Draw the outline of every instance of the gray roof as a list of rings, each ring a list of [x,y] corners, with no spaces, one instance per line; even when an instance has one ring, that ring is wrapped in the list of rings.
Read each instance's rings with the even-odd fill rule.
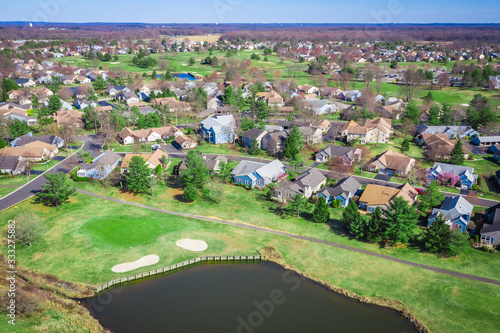
[[[257,138],[263,134],[267,132],[265,131],[257,128],[253,128],[245,132],[242,137],[244,138],[248,138],[252,140],[256,139]]]
[[[254,172],[260,175],[264,179],[268,179],[272,178],[281,172],[285,168],[283,164],[279,160],[275,160],[268,164],[251,161],[243,160],[236,167],[231,173],[234,176],[249,176],[253,180],[257,179],[253,175]]]
[[[337,146],[333,145],[328,145],[325,149],[319,152],[318,154],[324,156],[329,156],[333,158],[342,156],[347,154],[350,159],[352,159],[352,155],[354,154],[354,148],[350,147]]]
[[[349,177],[343,179],[336,183],[333,187],[326,188],[320,193],[327,197],[334,197],[341,196],[347,199],[349,196],[349,194],[354,195],[357,191],[357,190],[361,188],[361,184],[353,177]]]
[[[220,116],[211,117],[204,120],[201,124],[204,128],[208,130],[213,129],[214,133],[232,133],[235,128],[235,121],[233,115],[218,115]]]
[[[472,167],[468,167],[462,166],[443,163],[435,162],[434,166],[433,166],[432,170],[439,174],[440,173],[445,173],[450,172],[455,175],[460,175],[460,176],[464,175],[472,182],[474,181],[476,177],[474,175],[474,168]]]
[[[481,142],[500,142],[500,136],[485,136],[481,137],[477,137],[477,139]]]
[[[119,160],[121,159],[120,155],[117,154],[110,150],[107,150],[107,151],[95,158],[92,163],[86,164],[85,163],[81,165],[80,170],[90,170],[95,169],[101,171],[106,171],[105,168],[114,164]]]
[[[212,158],[206,158],[204,155],[204,162],[208,170],[213,171],[215,170],[218,165],[219,162],[226,163],[228,162],[228,160],[225,156],[221,155],[219,155]]]
[[[469,223],[461,217],[464,215],[471,215],[473,210],[474,206],[461,196],[457,196],[455,197],[446,198],[439,209],[433,209],[430,219],[435,217],[438,215],[443,215],[447,220],[451,221],[460,220],[466,225]]]
[[[472,131],[475,130],[471,127],[466,125],[454,126],[429,126],[423,123],[417,126],[417,130],[419,134],[427,133],[432,134],[443,134],[451,130],[452,131],[456,133],[458,134],[456,135],[462,136],[466,133],[472,130]]]
[[[20,161],[21,156],[0,156],[0,169],[15,170],[17,167]]]

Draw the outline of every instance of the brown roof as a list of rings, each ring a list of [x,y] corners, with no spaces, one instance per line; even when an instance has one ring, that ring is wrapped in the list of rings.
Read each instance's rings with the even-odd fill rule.
[[[368,205],[388,205],[393,198],[400,193],[399,189],[376,185],[369,184],[365,189],[362,194],[359,200],[360,202],[364,202]]]
[[[382,118],[377,118],[373,119],[367,119],[364,126],[370,129],[377,128],[384,132],[384,133],[389,134],[392,128],[391,121],[390,119]]]
[[[352,120],[347,123],[346,124],[343,129],[343,131],[348,130],[349,130],[350,127],[360,127],[360,125],[354,121]]]
[[[83,123],[83,119],[82,114],[80,111],[76,110],[60,110],[62,111],[57,111],[55,115],[53,117],[55,121],[56,121],[58,125],[68,124]]]
[[[7,147],[0,150],[0,156],[12,156],[33,157],[43,157],[45,150],[52,152],[56,151],[58,148],[49,144],[39,141],[34,141],[21,147]]]
[[[119,135],[123,140],[129,136],[131,136],[139,138],[147,138],[150,134],[154,132],[162,136],[175,136],[176,133],[181,131],[178,128],[172,125],[168,125],[170,126],[163,126],[165,127],[147,129],[131,130],[131,129],[127,127],[122,130]]]
[[[376,160],[380,161],[384,165],[389,169],[393,170],[402,171],[406,171],[406,170],[413,159],[405,155],[395,152],[388,150],[377,158]]]

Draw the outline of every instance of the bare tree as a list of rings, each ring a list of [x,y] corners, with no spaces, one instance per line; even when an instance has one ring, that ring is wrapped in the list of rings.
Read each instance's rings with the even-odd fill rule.
[[[450,77],[448,73],[443,73],[439,75],[438,78],[437,82],[440,87],[446,87],[450,85]]]
[[[410,67],[404,72],[403,76],[401,89],[406,101],[409,102],[412,98],[414,93],[417,88],[422,82],[423,81],[421,76],[417,69],[414,67]]]

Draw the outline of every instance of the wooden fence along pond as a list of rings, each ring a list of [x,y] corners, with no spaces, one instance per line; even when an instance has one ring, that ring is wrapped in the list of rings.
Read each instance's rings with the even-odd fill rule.
[[[261,255],[253,255],[251,256],[214,256],[200,257],[158,269],[130,276],[112,280],[100,286],[95,290],[97,294],[102,294],[107,292],[112,289],[138,282],[166,275],[203,264],[216,264],[239,263],[246,262],[248,263],[261,262]]]

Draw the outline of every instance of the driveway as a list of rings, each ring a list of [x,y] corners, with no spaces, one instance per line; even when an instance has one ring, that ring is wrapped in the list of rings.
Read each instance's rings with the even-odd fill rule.
[[[385,181],[389,182],[392,178],[392,176],[383,174],[379,174],[375,176],[374,179]]]

